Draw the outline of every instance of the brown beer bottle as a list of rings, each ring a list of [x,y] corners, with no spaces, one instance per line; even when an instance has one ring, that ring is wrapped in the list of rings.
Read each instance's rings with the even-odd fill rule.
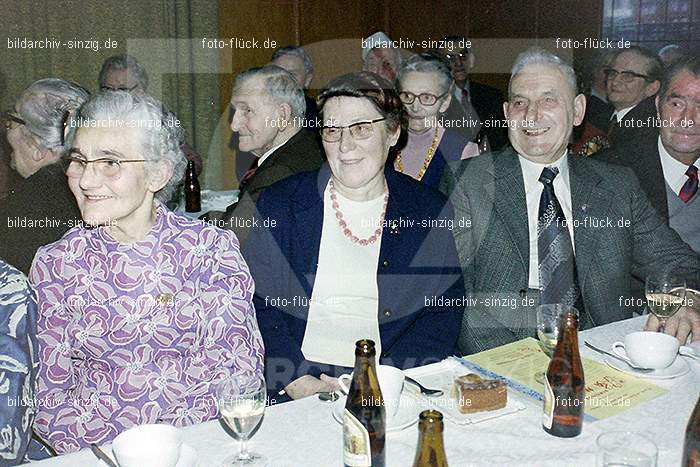
[[[700,397],[696,404],[693,412],[690,418],[686,429],[682,463],[681,464],[682,467],[700,467]]]
[[[564,438],[575,437],[581,433],[584,413],[585,386],[583,368],[579,352],[578,339],[578,316],[576,310],[572,309],[561,316],[557,344],[548,368],[545,380],[543,426],[544,430],[551,435]]]
[[[448,466],[444,449],[443,438],[443,432],[444,426],[442,413],[436,410],[426,410],[420,413],[419,430],[419,439],[413,467],[446,467]]]
[[[343,461],[345,467],[385,467],[385,426],[386,422],[385,409],[376,371],[376,352],[374,340],[363,339],[356,342],[355,357],[355,365],[343,417]]]
[[[185,195],[185,210],[188,212],[197,212],[201,211],[201,206],[200,187],[195,169],[194,162],[192,161],[188,161],[186,170],[184,191]]]

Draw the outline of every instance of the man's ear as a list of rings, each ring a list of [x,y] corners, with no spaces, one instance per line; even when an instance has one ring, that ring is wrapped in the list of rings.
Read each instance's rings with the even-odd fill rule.
[[[586,97],[582,94],[578,94],[574,100],[574,126],[577,126],[581,124],[583,120],[585,115],[586,103]]]
[[[647,85],[644,91],[645,96],[648,97],[654,96],[659,90],[661,85],[660,81],[657,80]]]
[[[446,97],[444,101],[441,105],[439,109],[439,113],[443,113],[446,112],[450,105],[452,96],[452,87],[451,85],[449,89],[448,89]]]
[[[509,102],[507,101],[506,100],[503,104],[503,110],[505,118],[508,119],[508,117],[509,111],[508,113],[509,107]]]
[[[150,191],[154,193],[158,192],[161,189],[169,182],[172,177],[174,172],[172,162],[165,160],[159,160],[148,169],[148,186]]]
[[[283,103],[278,106],[277,111],[277,124],[279,131],[285,131],[286,127],[292,124],[292,111],[291,106],[287,103]]]
[[[466,71],[470,72],[473,68],[475,63],[475,56],[474,54],[470,52],[468,55],[468,62],[467,60],[468,66],[468,70]]]
[[[657,94],[655,98],[655,107],[657,111],[657,117],[661,118],[660,117],[660,96]]]

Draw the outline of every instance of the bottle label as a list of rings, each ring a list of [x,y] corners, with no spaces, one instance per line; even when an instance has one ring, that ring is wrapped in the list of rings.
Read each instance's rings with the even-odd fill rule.
[[[546,428],[551,429],[553,424],[554,413],[555,405],[555,401],[554,394],[548,379],[545,374],[544,383],[544,395],[543,416],[542,423]]]
[[[343,422],[343,460],[345,466],[356,467],[371,467],[371,450],[369,434],[365,427],[361,424],[353,414],[346,408],[344,411]]]

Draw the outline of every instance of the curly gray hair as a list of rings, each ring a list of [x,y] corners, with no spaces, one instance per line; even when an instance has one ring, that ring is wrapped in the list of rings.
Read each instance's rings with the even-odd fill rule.
[[[453,80],[449,66],[444,60],[433,54],[423,53],[412,57],[403,64],[397,76],[397,82],[400,86],[402,80],[409,72],[435,73],[438,77],[441,83],[441,90],[438,94],[444,94],[451,90]]]
[[[34,82],[24,90],[15,104],[15,108],[18,114],[26,123],[26,128],[37,140],[40,145],[53,151],[57,156],[64,156],[70,148],[75,134],[75,128],[67,124],[70,118],[74,116],[83,103],[90,97],[87,90],[75,83],[55,78],[48,78]]]
[[[94,126],[124,128],[140,128],[143,134],[142,142],[143,146],[142,157],[147,160],[146,166],[147,172],[155,161],[165,160],[169,162],[174,170],[170,179],[163,188],[156,193],[156,198],[164,202],[170,200],[183,176],[187,162],[180,145],[182,131],[177,125],[172,113],[167,110],[161,102],[148,95],[134,95],[124,91],[111,91],[97,94],[84,104],[79,113],[79,122],[71,122],[71,126],[88,127]]]

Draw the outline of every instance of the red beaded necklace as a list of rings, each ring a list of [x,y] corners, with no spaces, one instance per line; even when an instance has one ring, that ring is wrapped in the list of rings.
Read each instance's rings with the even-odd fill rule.
[[[356,243],[362,246],[366,246],[373,243],[378,239],[382,232],[382,227],[384,222],[389,195],[387,190],[384,195],[384,198],[382,212],[379,220],[378,227],[372,235],[365,239],[361,239],[354,234],[345,221],[337,199],[337,193],[332,178],[329,182],[329,188],[330,196],[337,221],[344,234],[352,243]]]

